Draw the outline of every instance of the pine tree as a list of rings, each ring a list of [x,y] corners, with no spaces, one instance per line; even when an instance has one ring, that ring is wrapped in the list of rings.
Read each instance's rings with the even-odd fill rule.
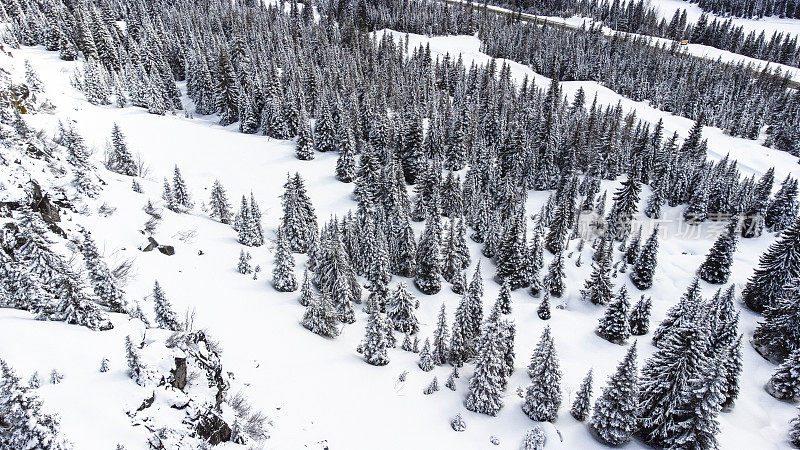
[[[795,447],[800,447],[800,416],[797,416],[791,420],[790,423],[792,427],[790,430],[789,435],[790,440]]]
[[[161,328],[173,331],[182,331],[183,327],[172,308],[171,303],[167,300],[163,291],[158,281],[155,281],[152,295],[153,297],[156,324]]]
[[[504,279],[502,283],[500,292],[496,303],[498,310],[501,314],[510,314],[512,309],[511,308],[511,296],[510,287],[507,279]]]
[[[179,211],[177,202],[176,202],[173,194],[172,189],[166,177],[165,176],[163,187],[162,198],[164,201],[166,206],[170,211],[177,212]]]
[[[438,216],[431,214],[426,221],[425,229],[417,248],[415,279],[415,284],[420,291],[428,296],[437,293],[441,289],[440,270],[441,265],[440,261]]]
[[[42,403],[31,389],[20,384],[20,379],[13,370],[4,360],[0,359],[0,413],[3,432],[0,435],[0,448],[9,449],[24,449],[67,450],[72,446],[58,436],[60,424],[57,417],[42,411]]]
[[[561,297],[566,287],[564,283],[565,276],[564,269],[563,252],[558,252],[548,268],[548,273],[545,279],[544,285],[548,288],[551,295],[555,297]]]
[[[102,259],[96,246],[88,231],[82,230],[84,240],[81,250],[92,286],[95,293],[100,300],[101,304],[108,308],[113,312],[122,313],[126,312],[126,305],[124,297],[124,292],[106,264]]]
[[[523,450],[544,450],[546,441],[546,436],[543,430],[538,425],[533,429],[528,431],[525,436],[521,448]]]
[[[299,303],[303,306],[308,306],[315,301],[315,296],[308,273],[308,268],[305,268],[304,273],[303,281],[301,289],[301,295],[299,299]]]
[[[469,381],[469,393],[464,406],[471,411],[496,416],[503,405],[502,394],[503,377],[502,372],[503,368],[502,351],[497,335],[497,329],[489,327],[481,340],[475,361],[475,369],[473,375]]]
[[[537,313],[538,317],[542,320],[549,320],[551,317],[550,296],[549,291],[545,291],[543,295],[542,301],[537,309]]]
[[[120,174],[130,176],[136,176],[138,172],[137,165],[132,155],[128,149],[124,136],[116,123],[113,126],[111,136],[111,147],[106,164],[108,169]]]
[[[193,205],[187,187],[176,164],[174,169],[173,184],[172,194],[176,205],[188,209],[192,209]]]
[[[429,395],[440,390],[438,379],[435,375],[433,379],[431,382],[423,391],[424,395]]]
[[[698,271],[700,278],[712,284],[723,284],[727,282],[730,275],[730,267],[733,262],[733,255],[736,249],[737,239],[736,235],[738,228],[738,219],[734,217],[731,221],[726,232],[718,237]]]
[[[448,360],[449,352],[447,345],[450,338],[446,318],[445,304],[441,305],[436,328],[433,335],[433,349],[431,355],[434,364],[439,365],[445,364]]]
[[[455,367],[460,367],[471,355],[470,347],[472,343],[470,342],[471,322],[469,297],[466,294],[461,296],[459,304],[456,310],[449,349],[449,354],[448,361]]]
[[[635,336],[640,336],[645,335],[649,332],[650,318],[652,303],[651,297],[646,297],[643,295],[631,310],[628,320],[631,334]]]
[[[297,158],[301,160],[314,160],[314,141],[310,126],[309,126],[307,117],[301,116],[296,143],[295,153]]]
[[[222,224],[230,224],[232,213],[225,189],[218,180],[215,180],[211,190],[209,205],[210,207],[210,216],[213,218],[217,218]]]
[[[433,370],[434,362],[431,355],[430,346],[430,342],[428,338],[426,338],[422,349],[420,352],[420,359],[418,364],[421,369],[426,372]]]
[[[414,334],[418,332],[419,328],[419,324],[414,311],[419,306],[419,302],[408,292],[405,283],[400,283],[390,297],[389,302],[386,306],[387,315],[395,330],[407,334]]]
[[[658,228],[657,226],[642,248],[639,258],[634,265],[629,277],[633,283],[638,289],[643,290],[651,288],[654,274],[657,263],[658,241]]]
[[[780,189],[776,194],[774,198],[767,206],[765,217],[765,225],[769,231],[776,232],[781,231],[790,226],[797,216],[799,207],[797,199],[798,189],[798,180],[791,177],[787,176]]]
[[[307,307],[302,320],[302,325],[307,329],[314,333],[325,337],[334,338],[339,335],[338,319],[339,315],[337,311],[334,307],[328,295],[324,291],[318,296],[313,296],[310,303]]]
[[[373,306],[367,321],[366,332],[364,340],[360,347],[365,359],[369,364],[379,366],[385,365],[389,363],[389,359],[387,349],[389,346],[389,342],[387,338],[387,333],[391,333],[389,325],[383,315],[377,307]]]
[[[356,177],[356,170],[355,151],[352,133],[352,131],[348,129],[345,139],[345,143],[340,150],[339,157],[338,157],[335,171],[336,179],[344,183],[349,183],[354,181]]]
[[[295,262],[285,237],[280,227],[277,233],[277,240],[274,260],[273,277],[273,285],[275,289],[281,292],[291,292],[297,290],[297,283],[294,271]]]
[[[701,308],[702,301],[699,283],[699,279],[695,278],[677,304],[670,308],[667,312],[666,316],[659,324],[653,334],[653,342],[657,347],[661,346],[662,341],[664,341],[670,333],[679,328],[694,321]]]
[[[584,287],[581,293],[583,299],[597,305],[604,305],[610,302],[613,298],[613,286],[610,277],[611,268],[607,257],[601,257],[599,261],[593,263],[593,270],[590,276],[586,281]]]
[[[800,349],[796,349],[785,359],[772,375],[766,386],[767,392],[774,397],[781,400],[797,401],[800,400]]]
[[[765,218],[764,217],[768,204],[774,180],[774,168],[770,168],[762,177],[755,187],[744,215],[741,231],[742,237],[747,238],[759,237],[763,230]]]
[[[108,358],[104,357],[103,357],[101,361],[99,372],[104,373],[108,372],[110,370],[109,367],[109,362]]]
[[[531,419],[537,421],[552,421],[556,419],[561,400],[561,372],[549,326],[543,333],[532,358],[528,373],[532,380],[532,385],[527,388],[525,402],[522,407],[523,411]]]
[[[666,440],[667,448],[684,448],[715,449],[719,447],[716,436],[719,432],[719,425],[717,418],[724,400],[725,368],[720,358],[715,358],[705,366],[699,376],[691,380],[687,396],[677,408],[681,418]]]
[[[219,49],[218,66],[215,72],[216,76],[214,94],[216,110],[220,116],[220,125],[225,126],[229,125],[239,120],[239,107],[240,87],[228,52],[225,45],[221,45]]]
[[[128,375],[138,384],[142,385],[144,382],[144,366],[141,360],[141,357],[139,353],[139,349],[135,347],[130,336],[126,336],[125,341],[126,358],[128,367]]]
[[[588,418],[591,407],[591,401],[593,377],[593,371],[590,369],[580,386],[574,402],[573,403],[570,412],[575,419],[582,422]]]
[[[600,397],[594,404],[592,417],[589,426],[592,433],[602,444],[613,446],[617,446],[629,441],[636,430],[637,424],[637,410],[639,393],[637,379],[636,357],[637,353],[636,342],[630,347],[623,360],[618,366],[616,371],[610,378]]]
[[[800,275],[800,217],[791,226],[783,232],[778,240],[769,246],[768,250],[759,258],[759,266],[749,280],[742,293],[743,302],[752,310],[761,313],[776,305],[778,299],[782,294],[787,283]]]
[[[696,377],[701,377],[706,364],[707,336],[702,324],[692,323],[684,323],[669,333],[660,344],[659,348],[646,362],[642,370],[640,384],[640,403],[639,418],[641,428],[639,432],[646,443],[656,446],[667,446],[679,422],[683,420],[681,416],[680,405],[691,394],[692,382]]]
[[[621,344],[625,342],[630,335],[630,330],[628,322],[628,312],[629,306],[628,295],[624,285],[622,286],[616,298],[608,307],[604,315],[599,321],[598,334],[603,338],[613,343]]]

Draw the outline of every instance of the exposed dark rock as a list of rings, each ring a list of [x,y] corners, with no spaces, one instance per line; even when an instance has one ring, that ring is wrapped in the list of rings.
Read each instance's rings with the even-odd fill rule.
[[[148,252],[151,251],[159,246],[159,245],[155,239],[151,237],[148,237],[148,244],[144,246],[140,246],[140,250],[144,252]]]
[[[171,382],[172,386],[178,389],[183,390],[187,383],[187,365],[186,358],[176,357],[175,360],[175,368],[171,370],[172,376],[172,380]]]
[[[173,246],[169,245],[158,245],[158,250],[163,254],[170,256],[175,254],[175,251]]]
[[[155,398],[155,394],[154,390],[151,396],[151,397],[145,399],[142,403],[137,409],[137,413],[138,412],[150,407],[154,402]]]
[[[213,410],[208,409],[198,415],[197,430],[199,436],[206,440],[212,445],[217,445],[223,442],[228,442],[231,438],[232,431],[229,425]]]

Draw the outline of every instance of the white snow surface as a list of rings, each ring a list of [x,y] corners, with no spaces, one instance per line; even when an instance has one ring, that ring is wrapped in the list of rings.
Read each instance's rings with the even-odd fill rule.
[[[501,448],[517,449],[526,431],[538,424],[525,416],[515,389],[530,384],[525,368],[545,326],[551,326],[563,373],[563,400],[557,422],[540,424],[547,434],[547,448],[600,448],[583,424],[570,417],[569,408],[582,378],[591,367],[595,372],[594,399],[598,396],[627,349],[599,338],[594,332],[603,309],[582,303],[579,292],[590,271],[590,245],[583,250],[583,266],[576,267],[575,240],[569,245],[573,256],[566,260],[567,291],[562,299],[553,299],[553,318],[545,322],[535,315],[539,300],[522,290],[512,293],[513,317],[517,325],[515,370],[504,396],[505,405],[496,418],[469,412],[463,406],[472,366],[463,367],[455,393],[445,389],[428,396],[421,394],[435,374],[442,385],[451,369],[441,366],[426,374],[416,367],[417,355],[396,349],[390,351],[391,363],[383,367],[368,366],[354,350],[364,335],[365,314],[357,307],[357,324],[346,326],[337,340],[323,339],[300,326],[303,309],[298,302],[299,293],[278,293],[270,285],[274,244],[248,249],[262,269],[258,281],[234,271],[241,248],[231,227],[213,221],[198,209],[186,215],[166,211],[156,239],[175,246],[175,256],[137,250],[147,199],[159,203],[163,176],[171,179],[173,167],[177,163],[197,203],[207,200],[212,182],[219,178],[236,208],[241,195],[253,192],[262,209],[265,229],[272,240],[281,215],[279,196],[287,173],[301,172],[321,222],[354,206],[350,185],[334,180],[335,154],[318,154],[314,161],[298,161],[294,156],[294,143],[239,133],[235,125],[220,128],[215,117],[156,116],[138,108],[101,107],[88,104],[68,81],[76,64],[59,60],[57,54],[38,47],[12,51],[12,57],[0,56],[0,66],[21,72],[24,58],[30,59],[57,109],[55,115],[38,114],[25,118],[32,124],[53,133],[58,118],[73,118],[88,144],[99,150],[94,156],[98,163],[114,122],[120,126],[132,150],[142,154],[152,170],[149,179],[142,182],[144,195],[130,191],[131,178],[103,171],[106,184],[96,203],[107,202],[119,209],[111,216],[74,217],[92,232],[102,252],[135,259],[136,276],[126,288],[128,301],[143,299],[157,278],[177,311],[195,309],[197,325],[207,327],[224,347],[223,364],[246,388],[250,400],[274,421],[265,448],[318,448],[373,449],[444,448],[491,449],[490,436],[497,436]],[[144,430],[132,427],[123,411],[141,398],[140,388],[124,375],[123,339],[134,327],[124,316],[113,315],[114,331],[98,332],[59,323],[35,322],[28,313],[0,309],[0,356],[8,360],[24,380],[36,369],[44,378],[54,366],[66,375],[63,383],[38,389],[47,410],[60,413],[63,433],[81,449],[106,449],[121,441],[129,449],[145,449]],[[796,413],[795,406],[772,399],[762,388],[775,366],[762,359],[749,345],[744,345],[744,372],[741,379],[742,392],[733,411],[721,414],[721,448],[788,448],[788,422]],[[703,226],[699,237],[679,235],[675,224],[661,241],[655,285],[644,294],[653,297],[653,327],[683,293],[722,227]],[[775,165],[777,181],[791,173],[798,177],[797,158],[706,127],[711,157],[720,158],[729,152],[745,173],[758,175]],[[638,109],[638,116],[653,123],[663,117],[665,129],[685,137],[693,122],[624,98],[593,82],[566,82],[561,85],[570,97],[582,86],[589,102],[596,93],[599,103]],[[434,55],[461,54],[467,64],[489,61],[472,36],[434,37],[408,35],[412,45],[429,42]],[[459,298],[444,284],[441,293],[428,297],[416,291],[411,280],[393,277],[392,285],[403,281],[420,301],[421,338],[431,336],[440,304],[445,303],[450,323]],[[740,241],[731,279],[739,292],[774,235],[765,233],[761,238]],[[485,285],[484,305],[487,313],[499,293],[492,264],[480,254],[479,246],[469,241],[472,255],[469,277],[480,260]],[[759,317],[741,307],[741,332],[750,337]],[[531,76],[540,87],[550,80],[510,61],[513,77]],[[648,335],[639,339],[639,367],[654,349]],[[547,192],[531,192],[527,211],[534,214],[547,197]],[[453,432],[448,422],[459,412],[468,426],[463,433]],[[640,294],[623,273],[613,282],[626,285],[634,302]],[[681,223],[681,208],[665,208],[665,220]],[[110,358],[112,371],[107,374],[96,373],[102,356]],[[296,254],[298,280],[302,277],[304,258]],[[704,294],[709,298],[717,287],[703,284]],[[604,182],[603,188],[612,193],[618,182]],[[409,371],[406,382],[397,381],[402,371]],[[635,440],[624,448],[645,448]],[[179,237],[193,231],[194,237],[182,241]],[[650,191],[643,189],[642,207]]]

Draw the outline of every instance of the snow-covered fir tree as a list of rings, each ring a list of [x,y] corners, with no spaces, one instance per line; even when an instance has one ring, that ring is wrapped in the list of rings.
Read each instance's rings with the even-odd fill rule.
[[[297,290],[297,281],[294,272],[295,262],[287,241],[280,227],[277,232],[277,238],[273,270],[273,285],[275,289],[281,292],[291,292]]]
[[[571,415],[577,420],[582,422],[589,418],[589,415],[591,407],[591,401],[593,377],[593,371],[590,369],[580,386],[570,410]]]
[[[522,409],[529,418],[536,421],[555,421],[562,400],[560,381],[561,383],[561,372],[549,326],[543,333],[533,355],[528,369],[528,373],[532,380],[532,385],[527,388],[525,399]]]
[[[606,445],[617,446],[629,441],[637,429],[637,413],[639,392],[637,377],[637,365],[636,358],[637,354],[636,343],[633,343],[630,347],[623,360],[618,366],[616,371],[610,378],[601,395],[597,400],[594,405],[589,427],[593,435],[601,442]]]

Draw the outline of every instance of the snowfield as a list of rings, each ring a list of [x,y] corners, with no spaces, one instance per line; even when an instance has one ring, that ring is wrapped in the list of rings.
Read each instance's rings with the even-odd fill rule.
[[[356,307],[357,324],[347,325],[336,340],[321,338],[300,326],[303,308],[298,302],[299,292],[279,293],[270,285],[275,235],[281,212],[279,199],[287,174],[301,173],[321,223],[354,207],[351,184],[340,183],[333,176],[337,155],[317,153],[314,161],[300,161],[294,157],[294,143],[239,133],[235,125],[219,127],[216,116],[152,115],[140,109],[91,106],[69,82],[76,64],[60,60],[55,52],[27,46],[0,57],[0,67],[22,73],[24,59],[29,59],[45,84],[46,94],[56,107],[56,113],[25,116],[31,125],[54,133],[58,119],[73,118],[101,167],[102,150],[115,122],[120,126],[132,151],[140,153],[151,170],[142,195],[131,191],[131,178],[102,170],[106,184],[92,209],[105,202],[118,208],[108,218],[95,214],[73,218],[92,231],[102,253],[121,259],[135,258],[135,277],[126,288],[128,301],[144,299],[158,279],[176,311],[194,310],[198,326],[207,328],[224,348],[223,361],[254,405],[272,418],[266,448],[400,449],[417,448],[487,449],[494,435],[502,448],[517,449],[525,433],[536,425],[522,411],[517,389],[530,384],[525,368],[545,326],[551,327],[563,374],[563,401],[556,423],[540,423],[547,436],[547,448],[600,448],[586,426],[570,417],[569,407],[586,372],[593,367],[595,399],[627,349],[597,337],[594,330],[604,309],[581,302],[579,292],[590,271],[591,247],[583,248],[581,268],[574,264],[579,255],[572,240],[566,253],[567,293],[554,300],[552,319],[542,322],[535,313],[540,301],[521,289],[512,293],[513,318],[517,326],[515,371],[505,392],[504,407],[496,417],[468,412],[463,405],[472,365],[462,368],[455,393],[445,388],[429,396],[421,393],[435,375],[442,385],[452,368],[445,365],[423,373],[416,365],[418,355],[397,349],[390,350],[391,363],[382,367],[369,366],[355,350],[364,335],[365,312]],[[114,330],[101,332],[59,323],[33,321],[30,313],[0,308],[0,356],[7,359],[25,381],[36,370],[43,376],[43,386],[38,391],[47,409],[61,415],[63,433],[81,449],[113,448],[119,442],[130,450],[146,448],[146,430],[132,426],[124,410],[136,407],[150,392],[134,384],[124,373],[123,337],[142,331],[123,315],[113,315]],[[257,281],[234,270],[241,247],[232,228],[210,219],[198,206],[190,215],[165,212],[156,240],[175,246],[175,255],[138,251],[146,201],[160,202],[163,177],[170,177],[177,163],[197,204],[206,201],[215,178],[223,183],[235,208],[251,191],[261,207],[268,244],[248,249],[261,270]],[[740,395],[732,412],[721,413],[720,448],[787,448],[788,421],[797,414],[795,406],[775,400],[762,389],[775,367],[746,344]],[[652,329],[684,292],[722,227],[703,226],[698,236],[690,236],[682,217],[683,207],[664,209],[665,236],[661,239],[655,283],[645,294],[653,299]],[[776,182],[800,174],[797,158],[706,126],[710,157],[719,159],[730,153],[745,175],[760,175],[774,165]],[[621,104],[652,124],[663,118],[666,137],[674,131],[685,137],[694,122],[624,98],[594,82],[563,82],[564,94],[571,98],[582,87],[589,105],[596,94],[599,104]],[[433,55],[462,55],[466,66],[488,62],[477,38],[469,36],[431,37],[408,35],[411,48],[429,42]],[[445,303],[450,324],[459,299],[445,283],[440,293],[429,297],[417,291],[411,280],[394,276],[391,287],[402,281],[418,299],[422,341],[433,333],[440,304]],[[731,278],[739,294],[759,257],[776,236],[765,232],[761,238],[740,240]],[[499,292],[494,265],[480,253],[479,245],[468,240],[472,258],[468,278],[480,260],[484,282],[483,303],[487,314]],[[516,80],[526,76],[545,88],[551,81],[519,64],[507,61]],[[740,332],[751,337],[759,316],[737,304],[741,314]],[[639,367],[654,350],[649,335],[638,340]],[[534,214],[547,199],[546,192],[531,192],[526,212]],[[468,424],[465,432],[454,432],[448,422],[459,412]],[[634,303],[641,293],[621,274],[613,283],[626,285]],[[58,386],[44,381],[54,367],[66,376]],[[102,357],[109,357],[112,371],[103,375],[97,371]],[[301,281],[304,256],[296,255],[296,275]],[[718,287],[702,283],[704,296],[708,299]],[[604,182],[602,187],[611,195],[619,183]],[[646,186],[641,194],[640,211],[650,191]],[[625,449],[647,448],[634,440]],[[192,103],[185,95],[182,101],[191,113]],[[401,40],[407,35],[384,29]],[[664,11],[677,2],[662,1]],[[408,370],[406,382],[397,378]]]

